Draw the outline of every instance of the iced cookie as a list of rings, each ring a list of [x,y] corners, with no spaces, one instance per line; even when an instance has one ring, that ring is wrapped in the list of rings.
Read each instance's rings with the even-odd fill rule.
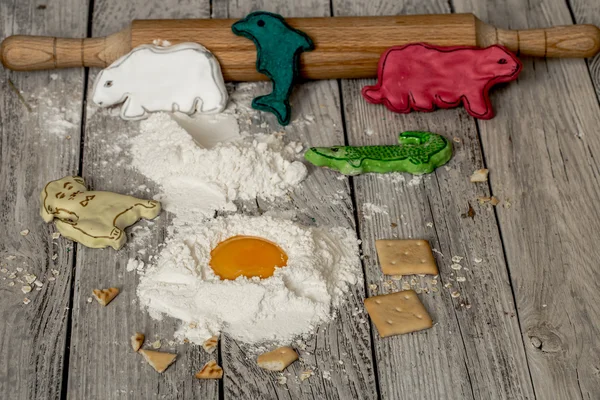
[[[223,111],[226,106],[228,97],[219,63],[209,50],[196,43],[182,43],[173,46],[165,47],[153,45],[144,45],[137,47],[100,72],[94,84],[92,99],[98,106],[107,107],[122,103],[121,114],[122,119],[135,120],[147,118],[148,113],[162,111],[179,111],[186,114],[201,113],[217,113]]]
[[[53,181],[47,184],[41,194],[41,215],[45,222],[50,222],[56,219],[55,224],[61,234],[70,239],[92,248],[104,248],[110,246],[117,250],[121,248],[126,242],[125,228],[133,224],[142,218],[153,219],[160,213],[161,207],[160,203],[156,201],[139,199],[134,197],[110,192],[94,191],[86,191],[85,182],[81,177],[69,176],[59,180]]]
[[[441,135],[428,132],[410,131],[399,135],[399,145],[389,146],[366,146],[358,147],[350,146],[316,147],[310,148],[305,154],[305,159],[314,165],[327,167],[338,171],[346,175],[354,175],[372,172],[380,173],[395,172],[407,172],[415,175],[420,174],[431,173],[434,169],[447,163],[452,155],[452,143]]]
[[[454,108],[463,103],[466,110],[473,117],[483,119],[491,119],[494,115],[488,92],[493,85],[517,79],[522,67],[521,62],[503,46],[495,45],[485,48],[465,46],[443,47],[420,43],[389,48],[380,58],[378,69],[378,81],[376,85],[363,87],[362,94],[369,103],[384,104],[392,111],[400,113],[408,113],[412,110],[428,112],[440,108]]]
[[[245,37],[253,41],[257,49],[257,60],[256,67],[259,72],[269,77],[273,83],[273,89],[270,94],[254,98],[251,106],[258,110],[271,112],[276,115],[278,122],[282,125],[289,124],[291,116],[291,108],[288,100],[292,90],[292,86],[299,73],[299,56],[304,51],[310,51],[314,49],[314,45],[311,39],[303,32],[289,26],[280,15],[262,11],[258,11],[250,14],[245,18],[233,24],[232,29],[236,35]]]

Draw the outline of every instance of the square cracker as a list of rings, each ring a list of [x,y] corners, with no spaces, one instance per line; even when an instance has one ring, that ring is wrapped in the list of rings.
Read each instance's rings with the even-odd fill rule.
[[[381,337],[385,337],[395,335],[408,333],[430,328],[432,327],[432,320],[414,290],[407,290],[405,291],[372,297],[365,299],[365,307],[371,319],[375,325]]]
[[[425,274],[438,275],[438,269],[429,242],[425,240],[376,240],[376,248],[383,273],[387,275],[402,275]]]

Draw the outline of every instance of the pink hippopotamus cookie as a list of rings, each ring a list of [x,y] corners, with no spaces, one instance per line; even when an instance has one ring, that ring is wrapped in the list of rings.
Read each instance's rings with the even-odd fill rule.
[[[388,109],[400,113],[408,113],[412,110],[429,112],[439,108],[453,108],[463,103],[466,110],[473,117],[483,119],[491,119],[494,115],[488,92],[490,88],[496,84],[515,80],[522,69],[522,64],[514,55],[503,46],[495,45],[485,48],[467,46],[445,47],[435,46],[423,43],[418,43],[390,48],[381,56],[378,67],[378,83],[373,86],[365,86],[361,92],[368,102],[378,104],[384,103]]]

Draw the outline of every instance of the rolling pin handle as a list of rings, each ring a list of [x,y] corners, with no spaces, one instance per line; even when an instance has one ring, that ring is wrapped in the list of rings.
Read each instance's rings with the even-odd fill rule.
[[[600,29],[593,25],[580,25],[560,26],[542,29],[518,30],[509,30],[499,29],[476,19],[477,41],[478,46],[485,47],[494,44],[500,44],[519,55],[524,55],[540,57],[574,57],[583,58],[592,57],[600,51]]]
[[[25,36],[19,35],[11,36],[4,40],[0,47],[0,60],[5,68],[20,71],[26,71],[78,67],[97,67],[104,68],[117,58],[131,50],[131,30],[128,28],[107,37],[97,38],[76,39],[36,36]]]
[[[68,39],[52,37],[32,36],[26,36],[16,35],[9,37],[3,41],[0,51],[3,65],[7,68],[20,71],[52,69],[68,67],[78,67],[83,66],[83,39]]]

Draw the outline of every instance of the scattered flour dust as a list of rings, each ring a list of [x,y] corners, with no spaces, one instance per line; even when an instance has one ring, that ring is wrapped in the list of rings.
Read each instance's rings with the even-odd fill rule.
[[[142,277],[138,289],[139,302],[147,308],[152,317],[160,319],[163,314],[174,317],[183,322],[175,337],[200,344],[211,336],[225,332],[235,339],[248,344],[271,343],[289,343],[294,337],[312,332],[317,325],[332,318],[334,308],[341,303],[348,287],[360,280],[361,272],[357,240],[354,232],[344,228],[326,228],[304,227],[288,220],[265,216],[251,217],[236,214],[180,227],[168,240],[155,265],[148,268]],[[277,269],[272,277],[264,279],[239,277],[235,280],[220,280],[209,265],[211,250],[220,242],[234,235],[258,236],[277,243],[288,255],[288,266]]]
[[[297,143],[285,144],[281,138],[275,135],[246,135],[237,140],[219,144],[209,149],[199,147],[191,136],[166,113],[157,113],[141,123],[141,133],[130,140],[130,153],[132,157],[132,166],[162,187],[162,192],[154,198],[161,201],[165,209],[176,214],[176,218],[181,221],[210,216],[217,210],[235,211],[234,200],[250,200],[258,197],[269,199],[283,196],[301,182],[307,176],[307,170],[304,164],[294,160],[302,150],[302,146]]]
[[[370,219],[372,218],[374,214],[380,214],[389,215],[387,206],[383,205],[377,205],[372,203],[368,203],[368,202],[363,204],[362,208],[363,214],[365,219]]]

